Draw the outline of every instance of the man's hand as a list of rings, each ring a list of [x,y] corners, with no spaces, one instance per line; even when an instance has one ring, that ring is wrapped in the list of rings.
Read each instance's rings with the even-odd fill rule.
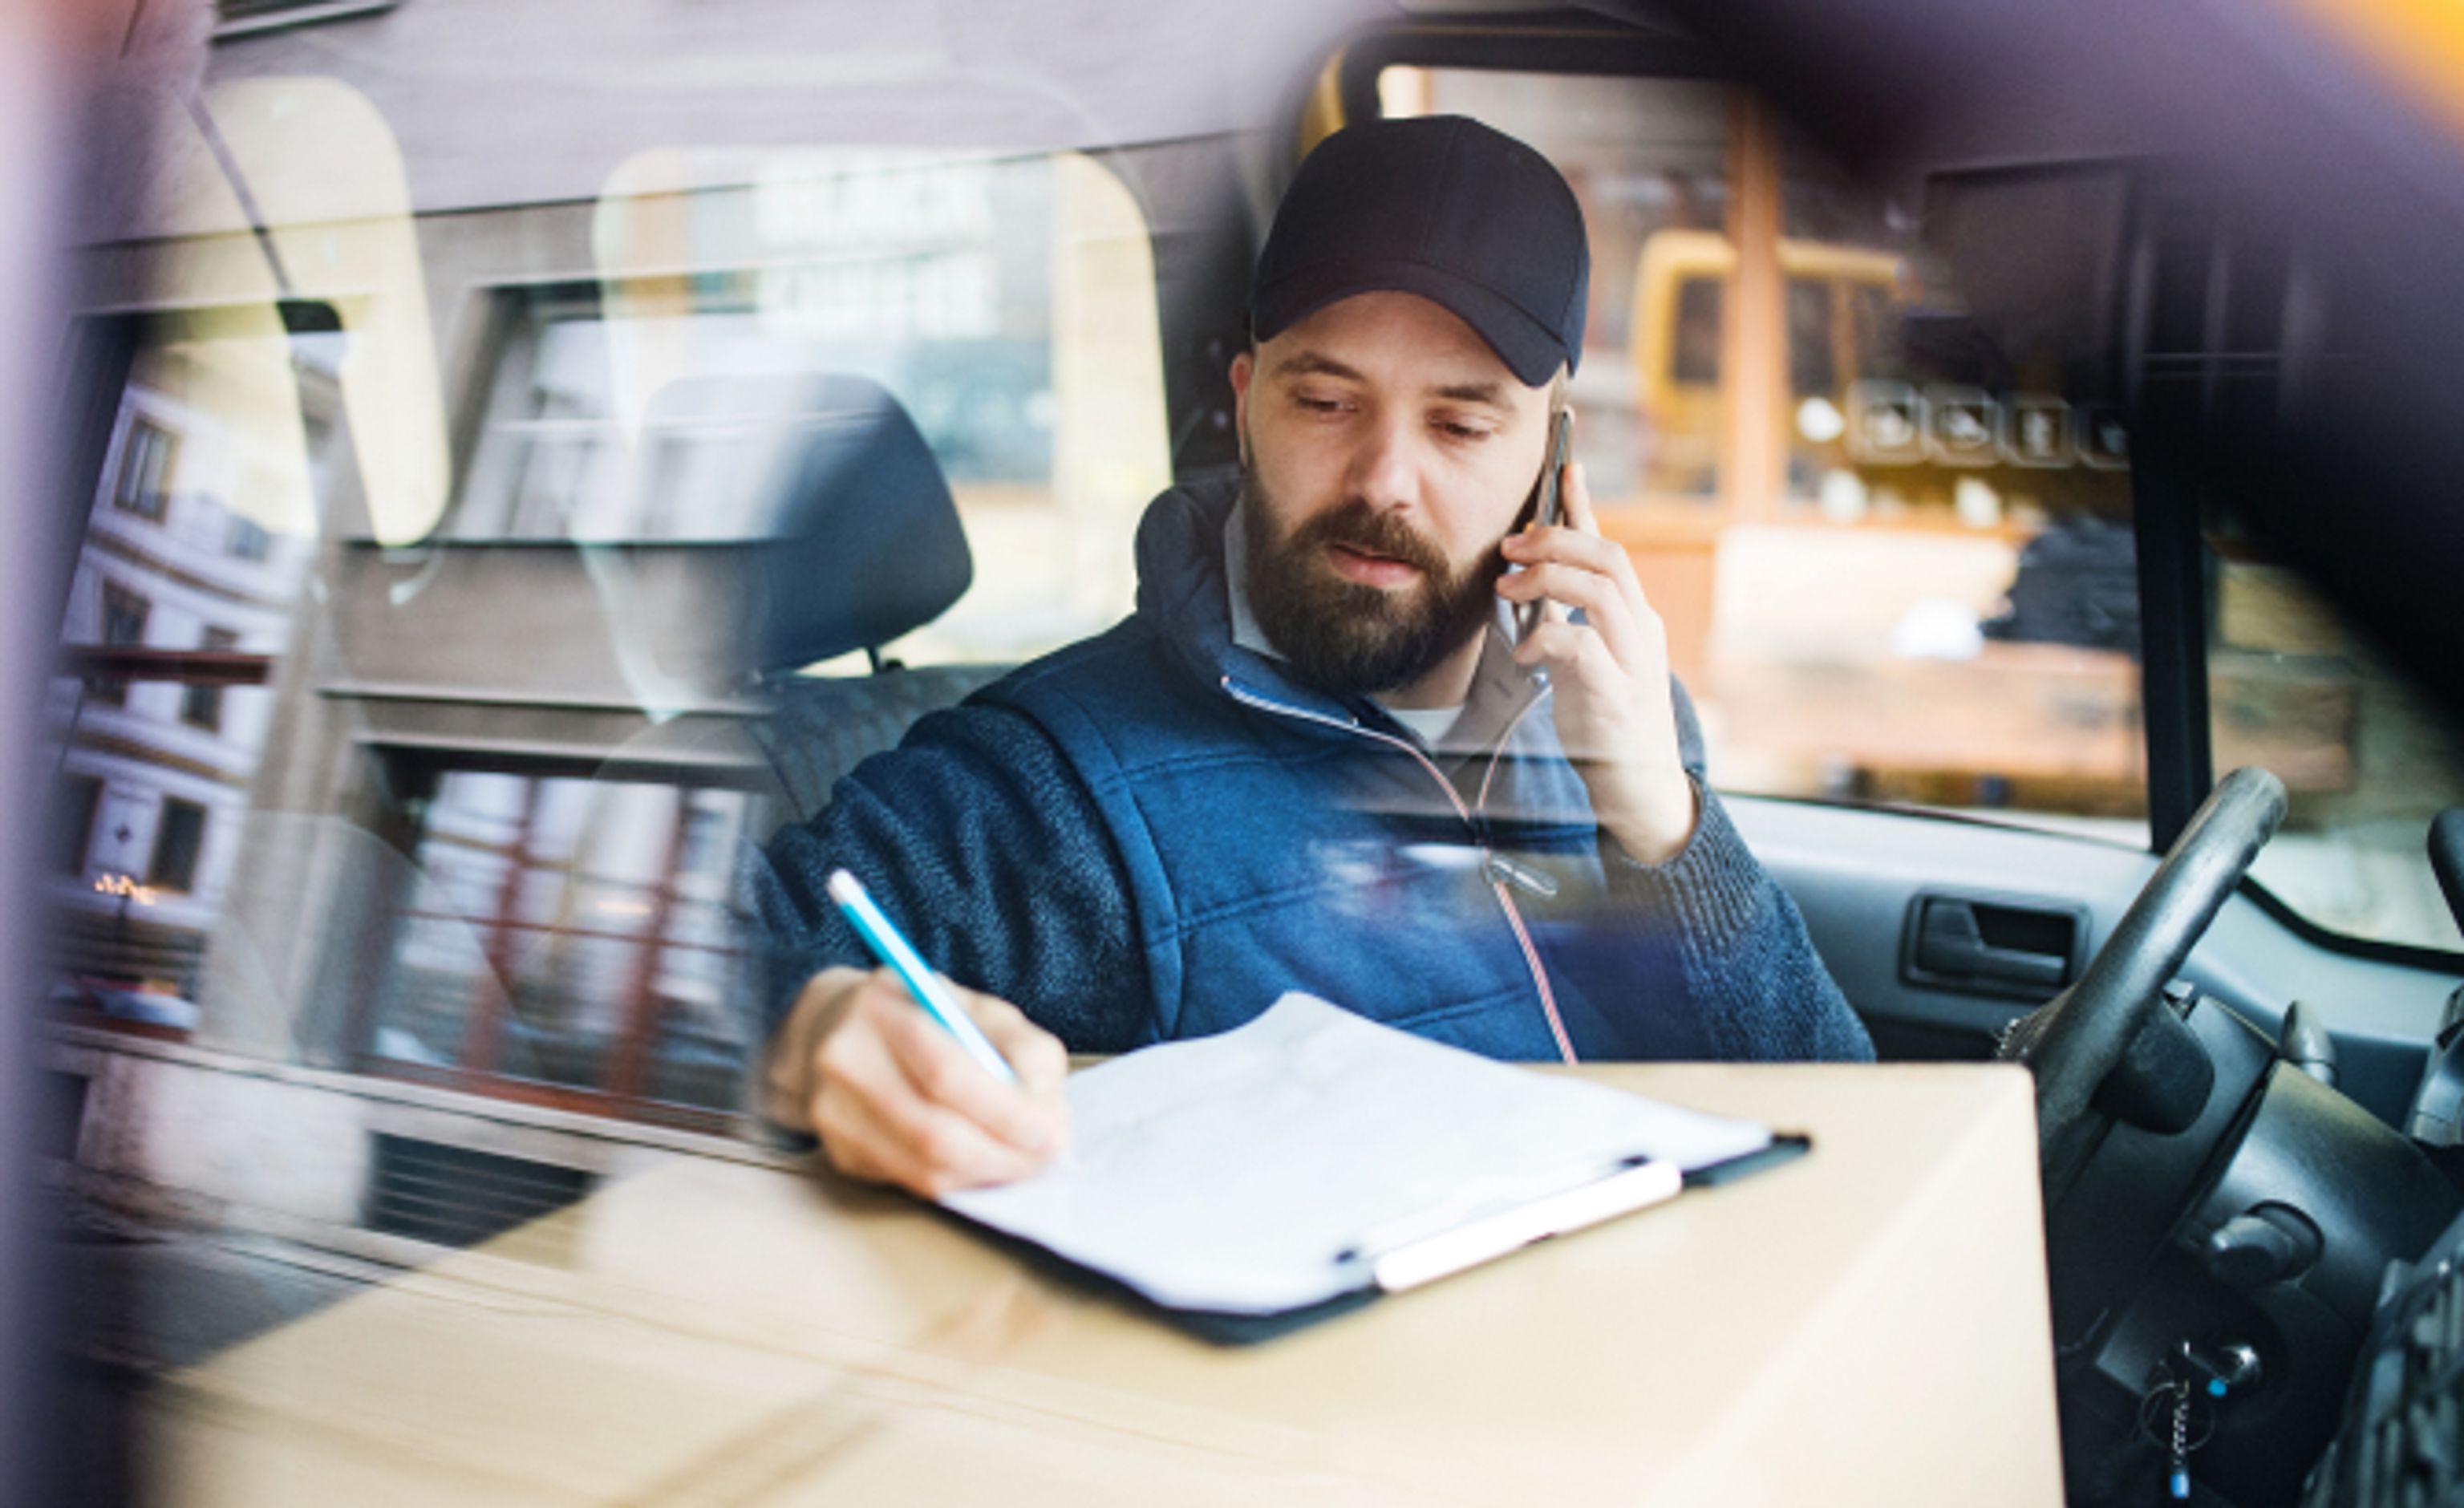
[[[1068,1124],[1062,1086],[1068,1066],[1063,1045],[1007,1002],[953,985],[951,990],[1019,1076],[1018,1087],[999,1082],[920,1009],[891,971],[831,968],[808,981],[773,1045],[767,1075],[771,1115],[781,1122],[813,1131],[835,1167],[856,1178],[895,1184],[929,1199],[970,1186],[1015,1181],[1033,1173],[1063,1147]]]
[[[1514,649],[1518,663],[1549,667],[1560,741],[1585,780],[1600,826],[1639,863],[1660,864],[1675,856],[1691,837],[1697,817],[1695,791],[1682,765],[1663,624],[1645,597],[1624,549],[1600,536],[1580,465],[1569,461],[1560,481],[1566,525],[1529,527],[1503,541],[1506,560],[1524,568],[1500,578],[1498,594],[1517,605],[1544,597],[1551,605],[1535,631]],[[1583,624],[1569,622],[1570,609],[1582,610]]]

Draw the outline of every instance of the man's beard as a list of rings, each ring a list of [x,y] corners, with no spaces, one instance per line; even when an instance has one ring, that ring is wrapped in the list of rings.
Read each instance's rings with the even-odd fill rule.
[[[1432,670],[1495,619],[1495,586],[1507,565],[1495,544],[1458,572],[1437,545],[1391,512],[1382,512],[1356,497],[1276,538],[1271,506],[1253,465],[1244,459],[1242,512],[1245,550],[1244,585],[1252,613],[1296,679],[1339,697],[1382,692],[1411,683]],[[1385,589],[1345,580],[1334,573],[1326,559],[1326,545],[1339,543],[1413,566],[1422,574],[1410,587]]]

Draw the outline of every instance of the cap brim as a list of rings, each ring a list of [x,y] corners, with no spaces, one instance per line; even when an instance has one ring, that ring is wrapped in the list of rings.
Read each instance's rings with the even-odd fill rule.
[[[1309,315],[1350,297],[1371,292],[1403,292],[1430,299],[1463,320],[1500,358],[1524,386],[1537,388],[1549,383],[1561,366],[1572,366],[1571,354],[1556,333],[1510,300],[1476,284],[1425,263],[1393,260],[1323,262],[1258,293],[1251,311],[1253,337],[1267,341]]]

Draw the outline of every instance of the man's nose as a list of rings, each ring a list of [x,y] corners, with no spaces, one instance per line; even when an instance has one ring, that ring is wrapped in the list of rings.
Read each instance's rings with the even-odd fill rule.
[[[1366,432],[1354,455],[1351,490],[1378,511],[1410,510],[1419,502],[1420,475],[1419,435],[1406,420],[1382,418]]]

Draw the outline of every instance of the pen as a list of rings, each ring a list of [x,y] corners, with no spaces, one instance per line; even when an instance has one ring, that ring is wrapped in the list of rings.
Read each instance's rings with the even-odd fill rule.
[[[1018,1084],[1016,1074],[896,927],[877,906],[858,879],[843,868],[830,873],[825,888],[873,954],[899,976],[912,996],[986,1071],[1004,1083]]]

